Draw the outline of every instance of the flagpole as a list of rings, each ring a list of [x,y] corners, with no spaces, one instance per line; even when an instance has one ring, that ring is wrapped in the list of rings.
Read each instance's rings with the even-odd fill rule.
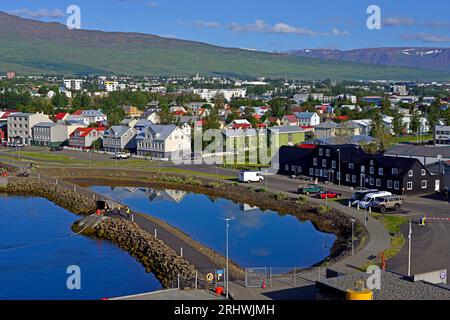
[[[412,234],[412,230],[411,219],[409,222],[409,237],[408,235],[409,241],[409,245],[408,262],[408,277],[412,276],[411,275],[411,250]]]

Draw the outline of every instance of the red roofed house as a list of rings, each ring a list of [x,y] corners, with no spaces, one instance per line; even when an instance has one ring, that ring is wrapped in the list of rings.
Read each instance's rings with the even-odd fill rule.
[[[94,142],[100,139],[102,139],[105,129],[103,126],[98,128],[79,128],[74,131],[70,136],[69,141],[69,147],[82,150],[88,150],[92,148]]]
[[[230,125],[229,127],[232,129],[237,130],[244,130],[251,129],[252,127],[251,123],[247,120],[245,119],[237,119],[239,120],[234,120]]]
[[[62,113],[57,113],[54,117],[54,119],[57,123],[57,121],[61,121],[66,120],[69,116],[70,114],[69,113],[61,112]]]
[[[295,115],[285,115],[281,121],[281,122],[283,126],[298,126],[301,124]]]

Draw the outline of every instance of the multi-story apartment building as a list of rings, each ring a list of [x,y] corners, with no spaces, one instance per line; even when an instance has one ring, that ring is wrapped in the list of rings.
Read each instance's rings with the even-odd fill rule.
[[[82,90],[83,84],[83,80],[79,79],[64,79],[63,82],[64,86],[67,90],[74,91],[78,91]]]
[[[136,138],[138,131],[134,128],[127,126],[113,126],[105,131],[103,139],[103,146],[106,152],[115,152],[113,153],[127,151],[135,154],[137,145]]]
[[[8,132],[8,142],[16,142],[27,145],[31,145],[32,141],[33,135],[32,129],[36,124],[44,122],[52,122],[49,117],[49,116],[42,113],[16,113],[8,116],[7,120]]]
[[[152,158],[172,160],[175,156],[181,158],[185,156],[191,157],[191,128],[187,125],[183,125],[182,127],[178,127],[175,125],[157,125],[151,124],[142,132],[141,132],[137,138],[137,154],[143,156],[148,156]]]
[[[106,91],[107,92],[111,92],[118,91],[119,89],[119,83],[116,81],[102,81],[99,86],[100,90]]]
[[[426,194],[433,193],[441,189],[442,176],[438,174],[432,174],[427,169],[418,159],[366,154],[359,146],[347,145],[337,145],[333,146],[309,146],[304,148],[292,147],[281,147],[279,155],[279,173],[286,175],[304,175],[322,181],[329,181],[353,187],[363,187],[388,191],[397,194]]]
[[[69,137],[69,126],[61,123],[46,122],[42,122],[33,126],[32,130],[32,134],[33,138],[32,143],[34,145],[52,147],[56,147],[64,145],[68,141]]]

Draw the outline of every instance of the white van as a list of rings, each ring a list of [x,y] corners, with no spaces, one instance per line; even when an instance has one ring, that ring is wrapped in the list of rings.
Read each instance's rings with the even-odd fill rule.
[[[239,181],[245,183],[259,182],[263,182],[264,180],[264,176],[260,172],[242,171],[239,174]]]
[[[356,206],[359,206],[359,208],[366,209],[370,207],[371,205],[377,198],[393,196],[391,192],[384,191],[380,191],[382,192],[370,193],[364,196],[364,197],[362,200],[356,201]]]

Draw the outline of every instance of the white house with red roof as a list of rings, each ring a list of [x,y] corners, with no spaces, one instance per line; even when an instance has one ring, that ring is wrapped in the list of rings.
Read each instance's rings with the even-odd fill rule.
[[[247,130],[252,128],[252,125],[248,120],[244,119],[236,119],[238,120],[234,120],[228,127],[229,129],[238,130]]]
[[[99,127],[97,128],[79,128],[74,131],[70,136],[69,141],[69,147],[81,150],[87,150],[92,148],[94,142],[98,140],[103,138],[103,136],[105,129],[104,127]]]

